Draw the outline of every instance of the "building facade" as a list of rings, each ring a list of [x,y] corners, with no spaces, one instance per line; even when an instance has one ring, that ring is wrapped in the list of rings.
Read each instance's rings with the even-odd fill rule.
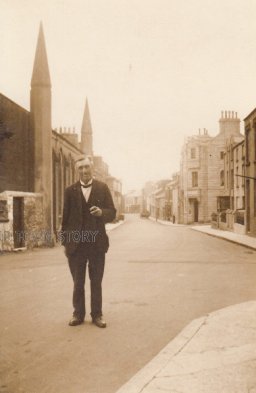
[[[214,137],[209,136],[207,130],[205,129],[197,135],[187,138],[183,147],[181,156],[179,208],[179,222],[184,224],[199,223],[207,223],[211,221],[213,213],[225,208],[227,199],[225,194],[224,171],[224,157],[226,145],[226,141],[232,137],[243,137],[240,133],[240,121],[235,112],[226,111],[221,114],[219,122],[219,133]]]
[[[168,221],[172,221],[174,224],[177,220],[178,222],[179,212],[179,206],[180,184],[180,174],[177,172],[172,175],[171,181],[167,184],[165,188],[166,190],[166,218]]]
[[[113,201],[117,211],[116,214],[116,220],[123,219],[124,205],[122,193],[122,182],[118,179],[114,177],[109,175],[110,176],[107,176],[105,180],[108,186],[111,191],[113,199]]]
[[[221,180],[224,184],[224,196],[222,196],[222,204],[218,211],[218,219],[219,223],[218,226],[219,228],[231,230],[241,234],[245,233],[244,218],[245,220],[245,204],[244,181],[244,136],[233,136],[226,141],[226,146],[224,154],[224,172]]]
[[[181,152],[180,175],[179,211],[178,222],[184,224],[188,224],[196,222],[207,222],[209,214],[208,211],[208,167],[209,146],[212,139],[204,129],[202,134],[199,130],[199,134],[187,138]]]
[[[170,179],[163,179],[154,183],[154,185],[150,195],[150,206],[149,208],[150,216],[156,219],[166,220],[170,220],[171,208],[171,194],[168,185],[170,183]]]
[[[245,118],[245,177],[245,195],[246,225],[246,231],[248,235],[256,236],[256,108]]]
[[[125,213],[139,213],[141,212],[142,204],[142,198],[141,191],[137,190],[131,190],[124,195],[124,201]]]
[[[146,216],[149,216],[150,214],[151,196],[152,193],[155,189],[155,183],[151,181],[147,181],[149,182],[146,182],[142,190],[141,195],[142,202],[141,209],[141,213]]]

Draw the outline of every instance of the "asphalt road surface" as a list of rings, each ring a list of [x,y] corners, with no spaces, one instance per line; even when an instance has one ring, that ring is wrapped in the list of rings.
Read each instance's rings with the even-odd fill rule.
[[[67,326],[72,312],[71,298],[72,283],[65,256],[61,247],[4,255],[0,256],[0,310],[1,314],[0,362],[0,393],[113,393],[151,359],[193,319],[220,308],[256,298],[256,253],[241,246],[194,231],[188,227],[163,225],[131,215],[126,217],[124,224],[110,232],[110,249],[108,253],[103,286],[104,316],[108,324],[107,329],[100,329],[90,323],[89,286],[87,280],[87,306],[88,312],[85,324],[75,327]]]

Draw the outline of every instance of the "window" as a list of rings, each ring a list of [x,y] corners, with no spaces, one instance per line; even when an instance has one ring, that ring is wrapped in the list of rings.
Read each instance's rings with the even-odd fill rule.
[[[235,176],[236,179],[236,187],[239,188],[239,177],[237,176]],[[238,169],[239,170],[237,165],[236,170],[236,171],[235,175],[239,174],[238,173]]]
[[[231,171],[230,178],[231,176],[230,181],[231,185],[231,189],[234,189],[234,171],[232,168]]]
[[[221,151],[220,154],[220,159],[224,159],[224,151]]]
[[[217,197],[217,210],[220,211],[224,211],[228,209],[230,209],[230,200],[229,196],[224,196],[222,197]]]
[[[196,149],[195,148],[191,148],[191,159],[195,159],[196,157]]]
[[[224,171],[223,169],[220,173],[220,185],[223,186],[224,186],[225,183],[224,178]]]
[[[192,187],[198,187],[198,172],[192,172]]]
[[[235,205],[234,209],[239,209],[239,198],[237,195],[236,200],[236,207]]]
[[[245,166],[243,163],[242,168],[242,176],[243,174],[242,181],[242,187],[246,186],[245,185],[245,176],[244,178],[245,172]]]

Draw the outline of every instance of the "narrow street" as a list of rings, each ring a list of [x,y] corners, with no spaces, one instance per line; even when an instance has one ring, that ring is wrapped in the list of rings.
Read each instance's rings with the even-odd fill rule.
[[[107,329],[99,329],[90,322],[89,295],[87,299],[87,315],[85,324],[75,327],[67,326],[72,313],[72,283],[63,248],[43,249],[0,256],[0,292],[1,330],[0,353],[1,358],[0,393],[113,393],[149,361],[193,319],[226,306],[256,299],[256,265],[255,252],[241,246],[197,232],[182,226],[167,226],[133,215],[127,215],[124,224],[110,232],[110,249],[107,255],[106,267],[103,285],[104,316],[108,324]]]

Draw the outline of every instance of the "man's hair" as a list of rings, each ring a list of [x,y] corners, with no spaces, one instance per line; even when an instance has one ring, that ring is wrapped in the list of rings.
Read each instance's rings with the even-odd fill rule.
[[[78,157],[75,162],[76,169],[78,169],[82,164],[83,166],[83,161],[89,160],[87,161],[89,161],[91,166],[93,166],[93,161],[91,156],[87,155],[82,155]]]

